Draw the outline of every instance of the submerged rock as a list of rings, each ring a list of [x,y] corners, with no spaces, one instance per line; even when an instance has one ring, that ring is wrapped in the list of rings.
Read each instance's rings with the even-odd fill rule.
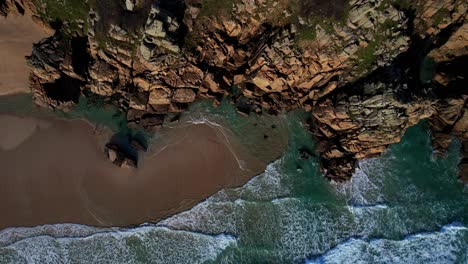
[[[314,153],[307,147],[301,147],[299,150],[300,155],[301,159],[306,160],[307,160],[311,159],[315,157]]]

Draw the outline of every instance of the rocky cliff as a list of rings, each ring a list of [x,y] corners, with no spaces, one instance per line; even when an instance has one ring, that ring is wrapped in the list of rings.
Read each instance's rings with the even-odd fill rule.
[[[380,155],[388,145],[399,141],[407,128],[426,118],[432,130],[436,150],[442,155],[454,136],[462,141],[464,157],[459,175],[467,177],[468,123],[466,75],[468,48],[466,15],[468,4],[461,0],[332,0],[328,1],[308,0],[159,0],[92,0],[87,1],[69,0],[65,6],[62,1],[50,0],[19,1],[8,0],[0,6],[3,15],[9,10],[30,9],[38,19],[56,30],[55,35],[36,44],[29,60],[32,69],[31,86],[37,105],[66,110],[77,104],[80,95],[102,97],[107,103],[116,105],[127,114],[129,125],[152,130],[163,124],[166,114],[183,111],[195,100],[210,98],[217,102],[228,95],[242,113],[275,113],[301,108],[311,113],[311,130],[319,142],[318,150],[327,177],[337,181],[350,179],[356,160]]]

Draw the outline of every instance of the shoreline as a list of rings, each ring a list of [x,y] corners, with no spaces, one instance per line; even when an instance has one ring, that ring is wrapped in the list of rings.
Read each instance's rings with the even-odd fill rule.
[[[102,150],[106,138],[113,134],[109,131],[95,131],[96,124],[82,118],[68,119],[57,117],[38,118],[17,114],[1,114],[0,118],[14,123],[23,118],[33,119],[37,122],[45,120],[50,124],[46,127],[38,127],[29,135],[13,148],[6,150],[0,149],[0,164],[3,169],[2,184],[0,188],[0,197],[4,202],[0,206],[0,210],[9,212],[7,216],[0,220],[0,230],[11,227],[28,227],[42,225],[64,223],[73,223],[101,227],[128,227],[156,221],[185,210],[206,199],[223,188],[240,186],[263,171],[268,163],[256,159],[225,133],[226,128],[203,124],[181,124],[171,128],[165,128],[162,138],[153,143],[148,154],[142,157],[142,166],[136,170],[127,170],[115,167],[105,157]],[[20,123],[15,129],[19,130],[23,129]],[[4,122],[5,126],[0,131],[11,126]],[[246,168],[239,167],[245,163]]]
[[[227,135],[228,131],[224,131],[226,128],[222,125],[212,121],[207,120],[199,121],[185,121],[177,126],[167,126],[166,128],[172,129],[174,128],[187,127],[197,125],[205,125],[217,131],[221,134],[224,139],[223,143],[229,150],[235,158],[241,170],[250,171],[252,171],[244,168],[243,169],[242,159],[239,159],[235,149],[234,150],[232,145],[231,147],[231,142],[230,137],[232,138],[235,136],[231,135]],[[158,153],[152,155],[158,155],[159,151]],[[174,143],[172,144],[177,144],[178,142]],[[163,149],[159,150],[162,151]],[[236,150],[239,151],[239,149]]]

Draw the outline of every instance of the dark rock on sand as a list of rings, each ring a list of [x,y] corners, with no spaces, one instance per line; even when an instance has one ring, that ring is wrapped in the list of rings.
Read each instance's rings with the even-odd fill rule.
[[[133,157],[127,153],[120,147],[114,144],[110,143],[106,145],[105,150],[106,155],[109,160],[114,164],[119,167],[124,168],[137,168],[137,158]]]
[[[166,116],[161,114],[147,113],[149,112],[138,110],[132,109],[128,112],[127,116],[128,122],[128,126],[131,128],[142,128],[148,131],[155,131],[156,129],[161,127],[164,122],[165,117]]]
[[[132,148],[133,149],[138,152],[146,152],[148,149],[148,147],[144,144],[138,140],[134,139],[133,138],[130,144]]]

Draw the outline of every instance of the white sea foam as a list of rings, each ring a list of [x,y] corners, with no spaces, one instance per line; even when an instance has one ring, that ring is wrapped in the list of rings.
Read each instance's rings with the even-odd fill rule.
[[[230,246],[235,246],[237,242],[234,237],[225,235],[211,236],[185,231],[176,231],[162,227],[147,226],[127,230],[98,233],[86,237],[72,238],[55,238],[43,235],[27,238],[16,242],[6,247],[0,248],[0,253],[5,263],[17,263],[25,261],[27,263],[139,263],[143,261],[154,263],[185,263],[188,259],[192,263],[202,263],[206,261],[215,259],[219,253]]]
[[[239,233],[238,227],[242,220],[242,205],[234,202],[213,202],[208,200],[199,204],[187,211],[180,213],[158,223],[159,226],[164,226],[179,230],[192,230],[198,232],[213,234],[229,233],[234,235]]]
[[[383,185],[383,181],[385,177],[385,170],[387,165],[384,158],[376,158],[372,159],[360,160],[356,169],[350,181],[343,183],[335,183],[335,189],[346,196],[351,204],[356,205],[367,205],[380,203],[384,202],[384,197],[382,191]]]
[[[16,242],[23,239],[32,237],[45,235],[50,236],[55,238],[66,237],[85,237],[94,234],[102,232],[106,232],[114,230],[117,230],[117,228],[103,228],[93,227],[75,224],[57,224],[53,225],[45,225],[33,227],[20,227],[10,228],[0,231],[0,248]]]
[[[328,204],[313,204],[315,205],[305,204],[302,200],[295,198],[284,198],[282,199],[277,199],[273,201],[278,212],[278,231],[281,235],[277,247],[279,251],[281,251],[284,258],[296,262],[304,259],[312,254],[319,254],[329,249],[334,245],[341,242],[349,236],[354,228],[353,219],[351,214],[346,213],[346,208],[339,206],[336,207]]]
[[[268,165],[264,173],[252,179],[247,183],[243,187],[239,188],[242,199],[255,200],[270,200],[274,199],[278,197],[284,197],[291,194],[291,189],[286,183],[284,179],[287,177],[281,170],[282,160],[280,159]]]
[[[188,123],[193,124],[206,124],[211,125],[217,127],[224,127],[219,124],[210,120],[209,118],[205,117],[200,117],[196,118],[192,117],[189,121],[187,121]]]
[[[450,263],[468,263],[468,230],[466,227],[454,225],[446,225],[440,232],[424,233],[412,235],[400,240],[376,239],[370,240],[356,239],[352,238],[340,244],[320,257],[312,259],[306,262],[310,264],[321,263],[319,264],[348,263],[358,264],[361,263],[429,263],[439,264]]]
[[[257,201],[270,201],[278,197],[282,197],[288,195],[292,191],[281,181],[285,174],[282,174],[280,168],[282,160],[277,160],[268,166],[264,173],[252,179],[243,186],[239,188],[224,190],[220,191],[211,197],[195,206],[189,210],[173,216],[160,222],[158,225],[169,227],[173,229],[192,230],[205,233],[216,234],[220,233],[239,234],[239,228],[242,224],[245,211],[245,205],[253,203]]]

